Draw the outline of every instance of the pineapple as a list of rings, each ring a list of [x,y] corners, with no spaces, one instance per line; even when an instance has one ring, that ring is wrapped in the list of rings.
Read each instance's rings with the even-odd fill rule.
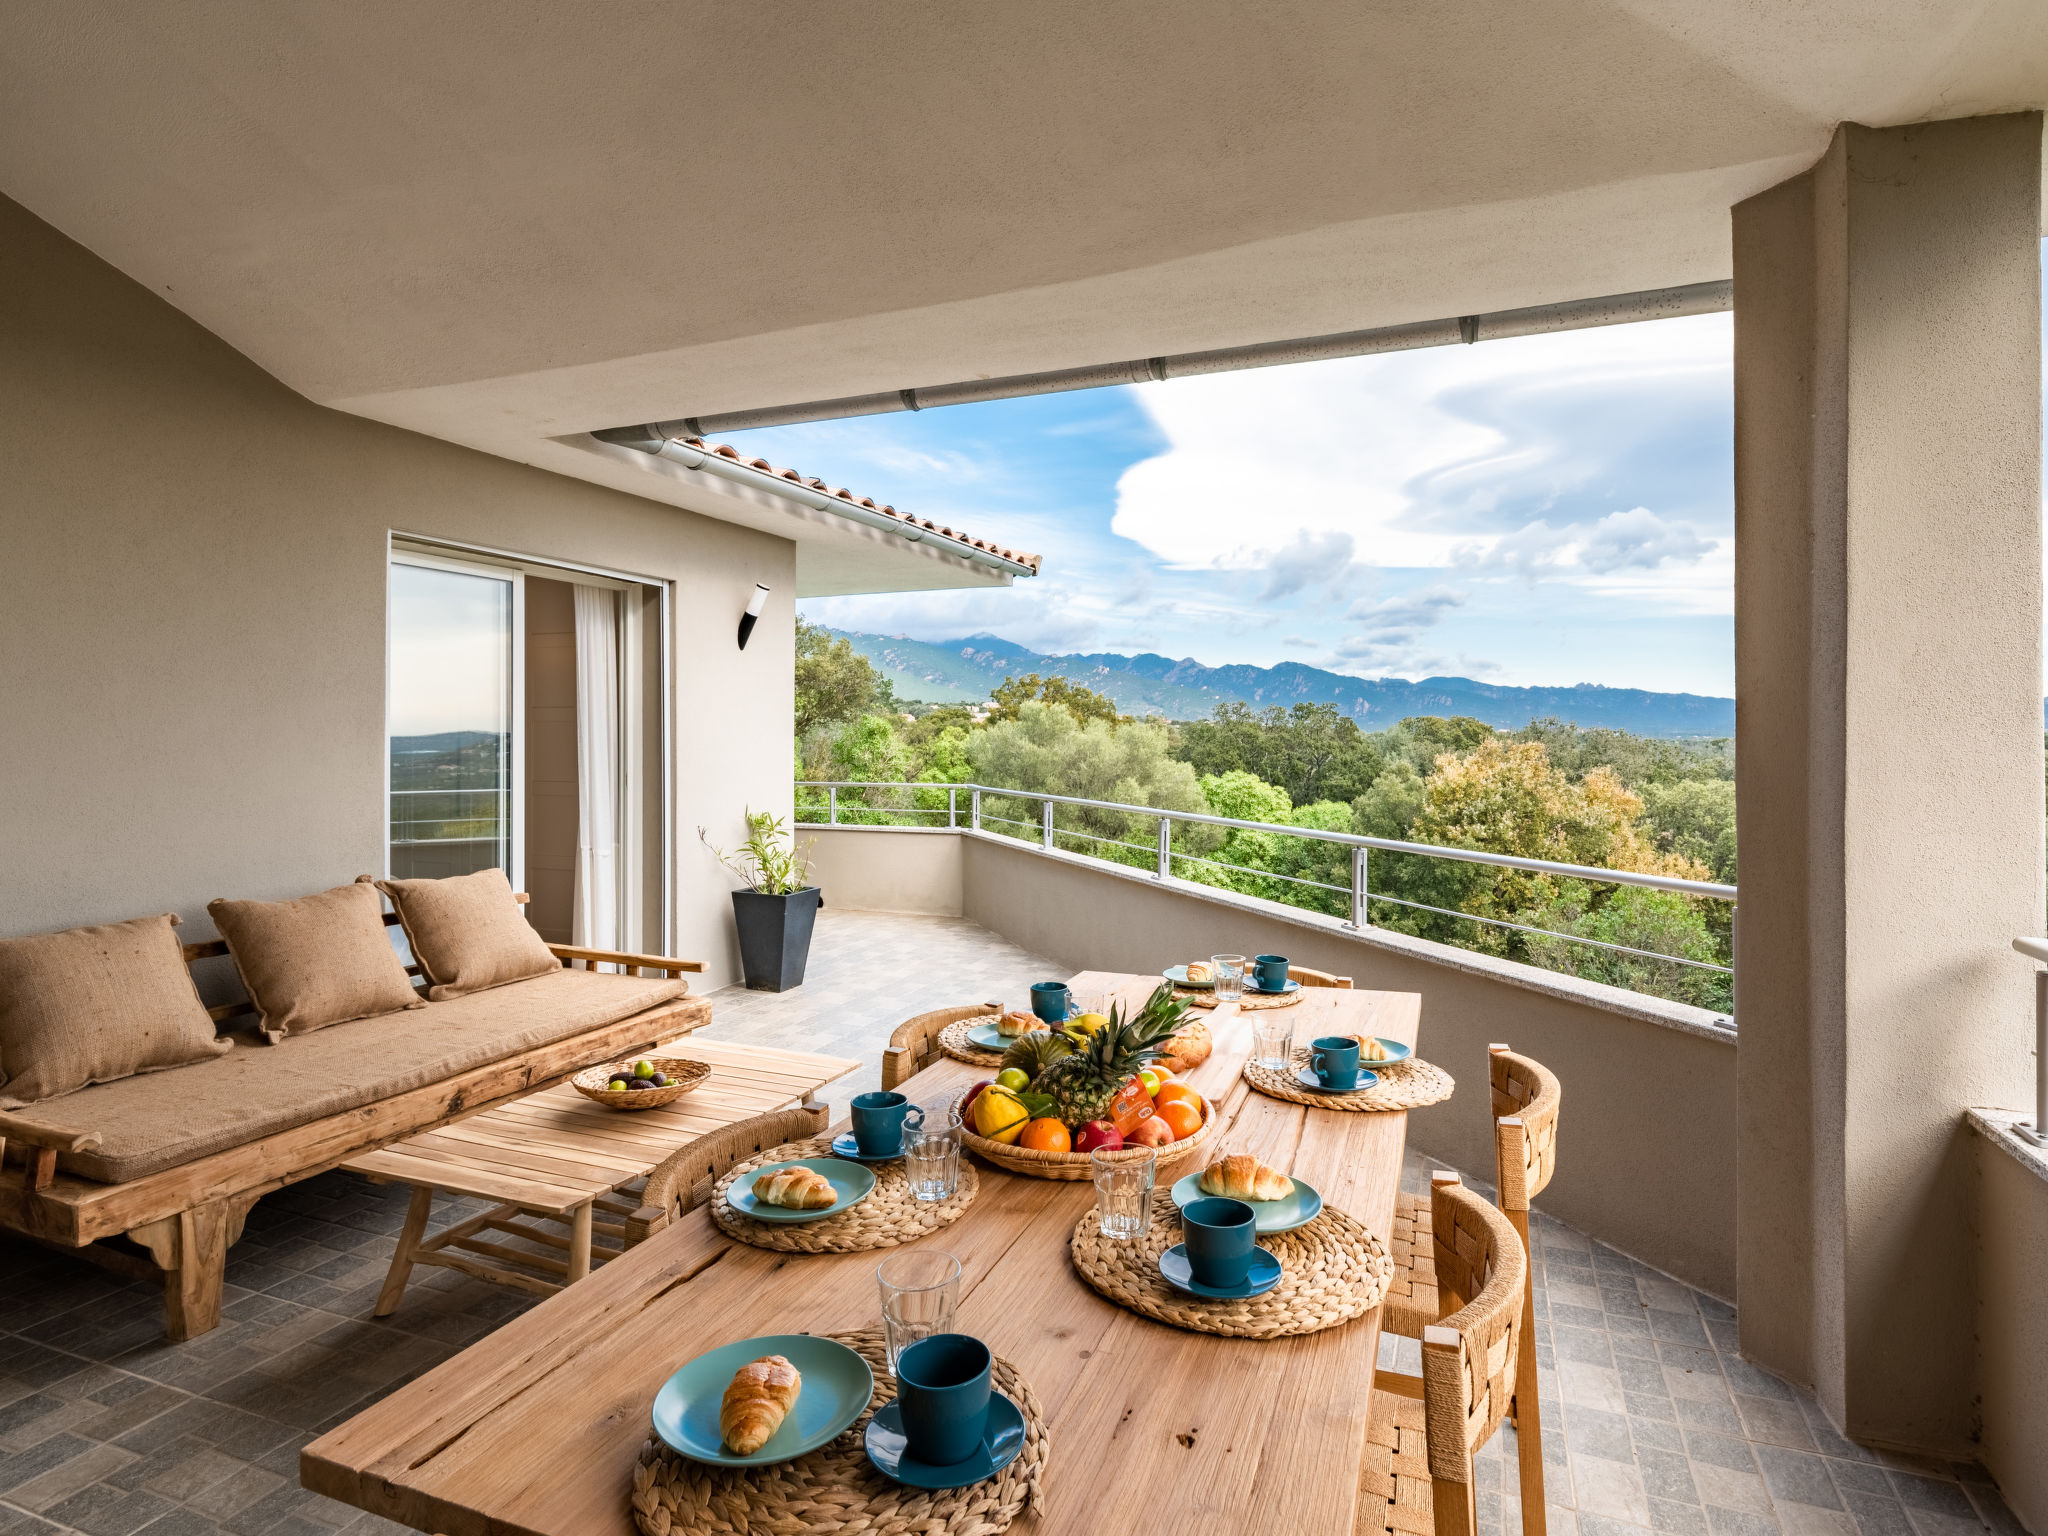
[[[1053,1098],[1055,1115],[1073,1130],[1091,1121],[1110,1118],[1110,1103],[1121,1086],[1146,1063],[1166,1053],[1166,1040],[1180,1027],[1188,1004],[1173,998],[1170,985],[1161,985],[1129,1021],[1113,1006],[1108,1023],[1078,1044],[1075,1051],[1048,1064],[1032,1088]]]

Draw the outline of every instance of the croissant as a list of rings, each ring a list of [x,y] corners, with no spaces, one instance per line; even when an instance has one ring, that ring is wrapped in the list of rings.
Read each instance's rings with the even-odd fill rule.
[[[1015,1011],[1003,1013],[997,1022],[998,1035],[1007,1038],[1018,1037],[1031,1032],[1048,1028],[1043,1022],[1031,1014]]]
[[[720,1430],[725,1445],[736,1455],[750,1455],[759,1450],[780,1427],[801,1392],[801,1374],[784,1356],[772,1355],[756,1359],[738,1370],[722,1396],[719,1417]]]
[[[800,1165],[790,1165],[761,1175],[754,1181],[753,1192],[756,1199],[771,1205],[802,1210],[824,1209],[835,1202],[837,1194],[829,1180],[814,1170]]]
[[[1184,970],[1189,984],[1208,984],[1213,982],[1214,972],[1211,963],[1198,961],[1188,963]]]
[[[1293,1192],[1294,1186],[1290,1178],[1250,1155],[1234,1155],[1224,1157],[1211,1165],[1200,1175],[1199,1188],[1206,1195],[1250,1201],[1271,1201],[1285,1198]]]
[[[1376,1037],[1360,1036],[1361,1059],[1368,1061],[1385,1061],[1389,1053]]]

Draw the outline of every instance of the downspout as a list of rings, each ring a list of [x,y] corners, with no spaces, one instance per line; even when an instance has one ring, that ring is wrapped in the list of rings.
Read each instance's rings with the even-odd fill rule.
[[[826,512],[884,531],[912,543],[927,543],[940,552],[1014,576],[1036,576],[1034,568],[977,546],[966,540],[922,527],[908,519],[893,517],[794,480],[772,474],[682,441],[678,423],[661,423],[601,430],[593,434],[599,440],[645,453],[822,512]]]

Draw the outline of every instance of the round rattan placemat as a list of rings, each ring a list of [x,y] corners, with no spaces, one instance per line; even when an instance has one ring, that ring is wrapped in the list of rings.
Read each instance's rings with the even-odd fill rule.
[[[1043,1411],[1029,1385],[1005,1358],[994,1359],[994,1386],[1021,1408],[1027,1440],[1015,1459],[990,1480],[958,1489],[929,1493],[892,1482],[865,1455],[863,1435],[871,1414],[896,1396],[879,1328],[823,1335],[854,1348],[874,1367],[875,1392],[856,1424],[823,1447],[792,1460],[755,1469],[728,1468],[690,1461],[651,1436],[643,1446],[634,1470],[629,1502],[634,1523],[643,1536],[782,1536],[792,1533],[842,1533],[846,1536],[988,1536],[1008,1528],[1029,1503],[1042,1521],[1046,1513],[1043,1479],[1050,1439]]]
[[[1000,1066],[1003,1054],[971,1044],[967,1038],[969,1029],[987,1021],[990,1015],[981,1015],[967,1020],[958,1021],[943,1028],[938,1038],[940,1050],[945,1056],[972,1065],[991,1068]]]
[[[956,1221],[974,1201],[978,1186],[977,1173],[962,1156],[957,1191],[949,1200],[935,1202],[918,1201],[911,1192],[904,1165],[900,1160],[872,1166],[877,1185],[866,1199],[848,1209],[810,1222],[785,1224],[762,1222],[736,1211],[725,1200],[730,1184],[762,1167],[801,1158],[832,1156],[830,1135],[785,1144],[740,1163],[714,1183],[709,1207],[713,1221],[728,1235],[751,1246],[784,1252],[843,1253],[887,1248],[915,1240]]]
[[[1441,1102],[1453,1096],[1455,1080],[1441,1068],[1413,1056],[1394,1064],[1360,1063],[1378,1076],[1379,1082],[1369,1089],[1343,1094],[1326,1094],[1303,1088],[1291,1074],[1246,1061],[1241,1073],[1253,1088],[1271,1097],[1305,1105],[1341,1111],[1376,1112],[1413,1109]],[[1298,1067],[1308,1065],[1309,1051],[1298,1047],[1293,1054]]]
[[[1154,1191],[1152,1219],[1146,1238],[1138,1243],[1103,1239],[1093,1208],[1078,1221],[1069,1244],[1075,1267],[1087,1284],[1111,1301],[1141,1315],[1185,1329],[1231,1337],[1267,1339],[1320,1332],[1361,1317],[1381,1303],[1391,1272],[1391,1264],[1382,1242],[1351,1216],[1327,1206],[1315,1220],[1293,1231],[1263,1235],[1258,1243],[1281,1260],[1284,1275],[1273,1291],[1244,1300],[1204,1300],[1184,1294],[1167,1283],[1158,1270],[1159,1256],[1181,1239],[1181,1223],[1168,1189]]]
[[[1243,993],[1236,1006],[1246,1011],[1255,1011],[1293,1006],[1301,1001],[1308,988],[1298,988],[1294,991],[1276,996],[1268,996],[1247,991]],[[1173,997],[1186,1001],[1193,1008],[1210,1009],[1219,1005],[1213,991],[1195,990],[1174,987]]]

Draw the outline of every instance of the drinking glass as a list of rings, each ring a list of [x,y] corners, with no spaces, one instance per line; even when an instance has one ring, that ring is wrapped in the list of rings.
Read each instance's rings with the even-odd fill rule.
[[[936,1203],[951,1198],[958,1190],[962,1139],[962,1125],[958,1110],[954,1108],[928,1111],[922,1126],[905,1129],[903,1142],[906,1176],[915,1200]]]
[[[1141,1241],[1150,1229],[1151,1199],[1156,1173],[1156,1156],[1149,1147],[1142,1158],[1131,1157],[1129,1148],[1109,1156],[1100,1148],[1090,1154],[1101,1235],[1119,1241]]]
[[[952,1332],[957,1308],[961,1267],[956,1257],[937,1250],[915,1250],[892,1255],[879,1263],[876,1272],[881,1300],[887,1358],[892,1374],[904,1348],[932,1335]]]
[[[1293,1023],[1289,1013],[1283,1010],[1272,1010],[1254,1014],[1254,1059],[1258,1065],[1275,1070],[1290,1070],[1293,1066]]]
[[[1246,959],[1244,955],[1213,955],[1210,962],[1213,970],[1213,994],[1218,1003],[1237,1003],[1242,1001]]]

